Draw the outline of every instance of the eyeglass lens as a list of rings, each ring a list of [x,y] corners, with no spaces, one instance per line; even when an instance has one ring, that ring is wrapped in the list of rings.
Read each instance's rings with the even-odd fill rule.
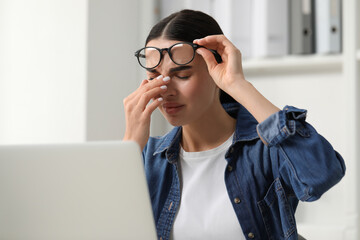
[[[179,65],[184,65],[189,63],[193,60],[195,52],[193,47],[189,44],[183,43],[179,43],[174,45],[170,48],[170,56],[173,62]],[[139,56],[138,58],[141,65],[146,68],[151,68],[155,67],[159,64],[161,59],[161,55],[160,51],[156,48],[152,47],[146,47],[139,52]]]

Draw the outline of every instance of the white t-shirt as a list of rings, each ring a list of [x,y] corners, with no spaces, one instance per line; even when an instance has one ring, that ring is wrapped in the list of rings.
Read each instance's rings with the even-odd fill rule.
[[[180,208],[175,219],[172,231],[172,240],[178,240],[203,239],[209,240],[228,239],[233,239],[240,240],[245,238],[228,195],[224,179],[224,175],[227,164],[225,157],[226,150],[231,146],[233,135],[221,145],[213,149],[200,152],[185,152],[181,147],[180,154],[180,158],[182,177],[182,191]]]

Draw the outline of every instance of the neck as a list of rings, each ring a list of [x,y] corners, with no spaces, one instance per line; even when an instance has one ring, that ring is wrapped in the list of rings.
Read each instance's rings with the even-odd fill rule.
[[[232,134],[235,130],[236,120],[229,116],[223,108],[220,103],[212,109],[207,113],[199,119],[189,124],[183,126],[182,133],[182,146],[186,152],[197,152],[212,149],[220,145],[228,139]]]

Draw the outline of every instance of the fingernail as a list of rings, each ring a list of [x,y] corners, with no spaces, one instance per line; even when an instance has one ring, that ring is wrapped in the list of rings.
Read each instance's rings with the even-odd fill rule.
[[[160,86],[161,89],[167,89],[167,86],[165,85]]]
[[[198,41],[200,39],[195,39],[194,42]]]
[[[159,97],[161,98],[156,99],[159,101],[163,101],[163,98]]]
[[[164,76],[160,75],[155,79],[159,79],[163,77]]]
[[[168,76],[162,79],[164,80],[162,81],[166,82],[170,80],[170,77]]]

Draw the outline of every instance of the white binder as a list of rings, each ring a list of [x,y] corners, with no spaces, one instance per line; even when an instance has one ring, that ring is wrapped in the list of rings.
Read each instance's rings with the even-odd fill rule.
[[[241,51],[243,58],[251,57],[251,49],[252,41],[251,37],[252,25],[251,11],[252,7],[252,0],[213,0],[213,15],[220,25],[224,33],[233,43]]]
[[[282,56],[288,54],[289,45],[288,34],[288,0],[274,0],[270,1],[266,0],[252,0],[253,4],[252,11],[252,56],[255,57]]]
[[[233,0],[232,9],[231,19],[232,25],[232,29],[233,31],[231,35],[231,39],[235,46],[239,48],[244,58],[252,57],[252,20],[251,15],[253,4],[253,0]]]
[[[342,4],[341,0],[316,0],[315,10],[316,12],[316,52],[321,54],[334,53],[341,53],[341,34],[342,30],[341,23],[341,6]]]
[[[231,17],[232,12],[231,9],[233,0],[213,0],[213,16],[219,24],[224,33],[227,37],[231,39],[232,32],[233,32],[232,28]]]

